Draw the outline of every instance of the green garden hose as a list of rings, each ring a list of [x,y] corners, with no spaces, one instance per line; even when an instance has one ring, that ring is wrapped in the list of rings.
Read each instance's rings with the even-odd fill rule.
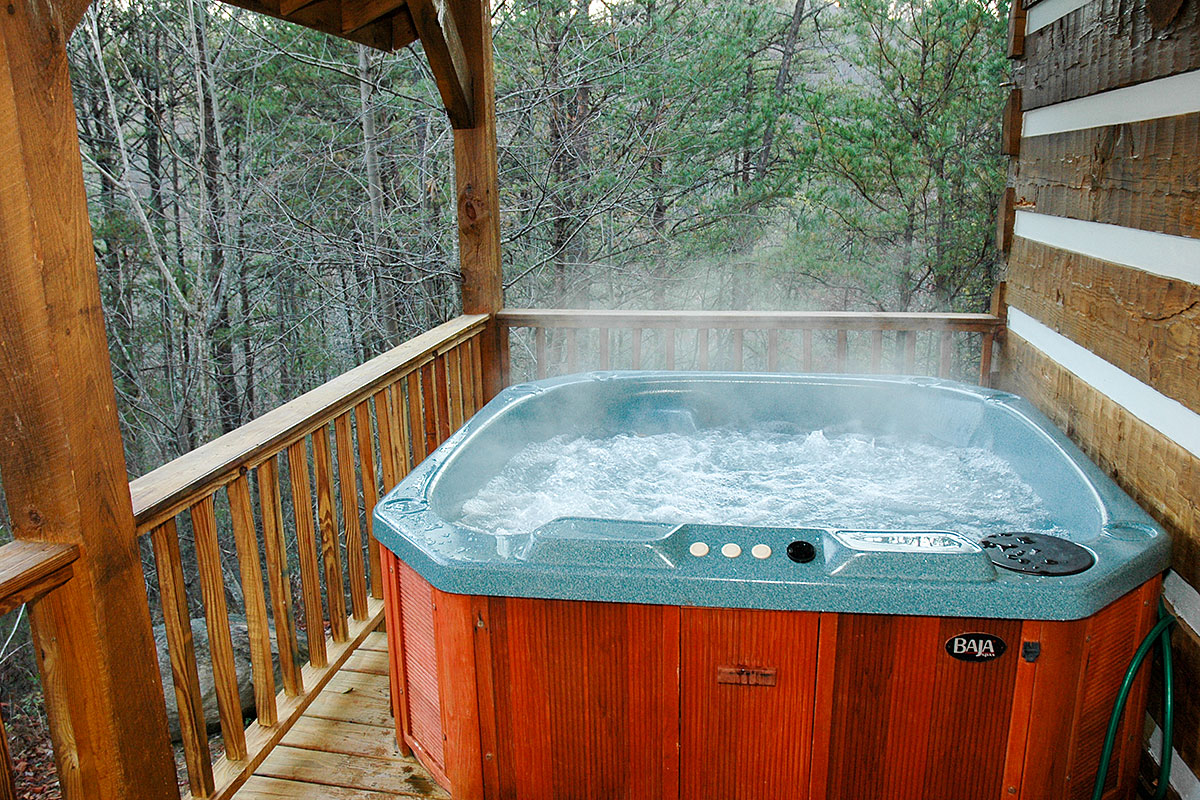
[[[1168,789],[1172,755],[1174,706],[1173,699],[1173,676],[1172,653],[1170,643],[1170,628],[1177,620],[1166,611],[1165,605],[1160,600],[1159,611],[1159,621],[1141,643],[1134,655],[1119,691],[1109,723],[1091,800],[1101,800],[1110,761],[1114,747],[1122,714],[1138,670],[1156,641],[1160,644],[1163,663],[1163,717],[1162,754],[1157,785],[1153,796],[1154,800],[1164,800]]]

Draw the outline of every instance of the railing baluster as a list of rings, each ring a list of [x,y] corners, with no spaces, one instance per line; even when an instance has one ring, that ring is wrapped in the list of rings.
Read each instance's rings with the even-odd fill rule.
[[[432,453],[440,443],[437,401],[435,397],[433,368],[431,364],[425,364],[420,368],[421,399],[424,412],[423,416],[424,426],[424,451],[426,455]]]
[[[697,355],[698,369],[703,371],[708,369],[709,363],[709,329],[705,328],[700,328],[697,333]]]
[[[992,352],[994,340],[994,334],[990,331],[982,334],[982,338],[980,354],[979,385],[983,387],[989,387],[991,382],[991,372]]]
[[[313,519],[313,513],[306,444],[303,438],[288,447],[289,475],[296,529],[297,546],[301,575],[302,594],[310,664],[320,668],[328,665],[322,611],[321,594]]]
[[[661,331],[664,341],[664,349],[665,369],[670,370],[675,370],[675,355],[676,351],[675,344],[675,328],[666,328]]]
[[[406,411],[405,388],[399,380],[389,389],[388,396],[391,407],[393,424],[392,431],[394,435],[392,442],[398,481],[403,479],[410,471],[414,464],[411,443],[411,426],[406,418]]]
[[[432,385],[436,414],[436,427],[437,435],[436,444],[440,445],[449,436],[453,429],[450,416],[450,407],[447,363],[444,356],[438,358],[434,361],[433,370],[434,379]]]
[[[299,665],[299,652],[296,635],[291,583],[282,518],[282,510],[276,457],[270,457],[258,467],[258,484],[263,526],[264,547],[282,681],[285,693],[293,697],[303,693],[302,672]]]
[[[461,346],[462,353],[459,362],[459,378],[461,387],[463,408],[463,422],[471,418],[478,410],[478,401],[475,394],[475,386],[473,372],[472,344],[474,340],[469,340]]]
[[[378,432],[381,468],[383,480],[383,492],[388,492],[397,484],[398,478],[395,462],[396,450],[393,443],[395,438],[395,428],[400,423],[396,419],[392,409],[392,405],[389,395],[393,387],[384,387],[373,396]]]
[[[378,500],[378,486],[376,473],[370,410],[367,401],[363,400],[355,406],[355,430],[358,446],[358,460],[362,483],[370,576],[371,596],[377,599],[382,598],[382,576],[378,543],[373,534],[373,510]]]
[[[804,329],[802,332],[802,346],[803,372],[813,372],[813,343],[814,333],[812,329]]]
[[[482,346],[479,336],[474,336],[469,341],[471,348],[471,370],[474,383],[474,395],[476,399],[476,410],[482,407],[486,400],[483,382]],[[505,386],[508,382],[508,369],[507,346],[508,338],[506,334],[502,338],[505,343],[504,350]]]
[[[221,727],[226,756],[231,761],[243,760],[247,752],[232,642],[218,538],[213,496],[208,495],[190,508],[209,643]]]
[[[460,360],[460,347],[455,347],[446,353],[446,375],[448,398],[450,432],[455,431],[460,428],[464,420],[464,408],[463,387]]]
[[[535,330],[535,345],[536,375],[539,380],[547,377],[546,336],[546,329],[538,326]]]
[[[883,345],[883,330],[874,330],[872,334],[871,365],[869,370],[873,373],[881,373]]]
[[[744,367],[744,331],[740,328],[731,330],[733,371],[742,371]]]
[[[175,520],[171,518],[153,529],[151,536],[170,658],[174,690],[190,790],[195,798],[205,798],[212,794],[215,786],[207,735],[192,632]]]
[[[568,328],[566,332],[567,368],[568,373],[575,373],[578,369],[578,354],[577,331],[575,328]]]
[[[346,551],[346,565],[350,586],[352,617],[357,620],[364,620],[367,616],[367,603],[366,567],[364,563],[359,514],[359,498],[357,482],[356,460],[354,448],[350,412],[337,416],[334,423],[337,454],[337,465]]]
[[[227,489],[240,573],[250,648],[252,675],[258,721],[265,727],[274,726],[278,720],[275,698],[275,685],[271,641],[255,523],[248,481],[245,475],[239,475]]]
[[[632,369],[637,370],[641,368],[642,328],[633,328],[631,336],[631,347]]]
[[[321,542],[321,553],[331,636],[334,642],[347,641],[348,631],[342,568],[341,550],[333,494],[333,470],[327,425],[321,425],[312,434],[319,531]]]
[[[847,372],[848,362],[848,332],[842,328],[836,331],[836,372],[843,373]]]
[[[599,342],[600,368],[603,370],[611,369],[610,344],[610,330],[607,328],[599,328]]]
[[[415,370],[407,376],[407,396],[409,412],[408,423],[405,427],[408,433],[413,453],[414,466],[424,460],[427,453],[425,446],[426,439],[419,371]]]
[[[905,371],[910,374],[915,374],[916,370],[916,351],[918,330],[906,332],[905,345]]]
[[[16,800],[16,788],[15,779],[7,735],[2,716],[0,714],[0,800]]]
[[[773,328],[768,331],[767,366],[768,372],[777,372],[779,364],[779,329]]]
[[[953,352],[953,331],[946,329],[940,333],[939,352],[939,377],[945,378],[949,378],[952,370]]]

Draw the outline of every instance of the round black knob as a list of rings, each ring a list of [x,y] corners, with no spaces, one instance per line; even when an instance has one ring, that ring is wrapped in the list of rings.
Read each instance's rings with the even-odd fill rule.
[[[810,542],[802,540],[797,540],[790,543],[786,549],[787,556],[793,561],[797,563],[808,563],[815,559],[816,555],[816,551],[814,547]]]

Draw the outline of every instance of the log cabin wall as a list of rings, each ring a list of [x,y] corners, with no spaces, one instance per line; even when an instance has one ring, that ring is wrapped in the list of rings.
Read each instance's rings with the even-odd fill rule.
[[[999,239],[1007,254],[1008,333],[1003,346],[1001,385],[1033,400],[1171,532],[1174,546],[1173,567],[1164,584],[1167,601],[1181,621],[1173,636],[1176,655],[1176,759],[1171,783],[1184,798],[1200,798],[1200,691],[1200,544],[1200,0],[1042,0],[1022,6],[1015,0],[1010,43],[1016,85],[1005,113],[1004,147],[1011,157],[1009,187],[1001,205]]]

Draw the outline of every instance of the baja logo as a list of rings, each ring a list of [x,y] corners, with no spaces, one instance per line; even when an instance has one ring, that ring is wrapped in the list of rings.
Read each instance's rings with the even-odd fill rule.
[[[959,660],[969,662],[981,662],[994,660],[1002,655],[1007,649],[1006,643],[1000,638],[994,635],[985,633],[964,633],[950,638],[945,644],[946,652],[952,657]]]

